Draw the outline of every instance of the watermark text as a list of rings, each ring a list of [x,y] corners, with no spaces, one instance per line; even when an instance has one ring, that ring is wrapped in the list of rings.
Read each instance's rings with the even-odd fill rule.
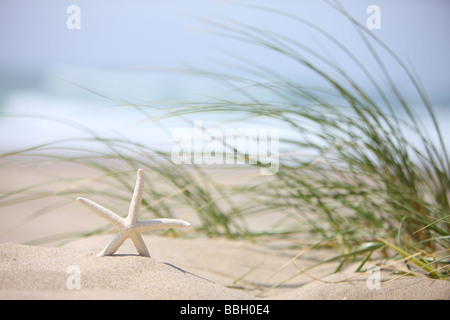
[[[260,175],[272,175],[277,173],[279,168],[279,133],[278,129],[259,129],[249,128],[243,129],[229,128],[224,131],[216,128],[204,129],[202,121],[194,121],[194,125],[193,130],[182,128],[173,131],[171,139],[177,144],[173,147],[171,154],[171,159],[173,163],[179,165],[183,164],[228,165],[241,165],[246,164],[253,165],[257,164],[261,166]]]

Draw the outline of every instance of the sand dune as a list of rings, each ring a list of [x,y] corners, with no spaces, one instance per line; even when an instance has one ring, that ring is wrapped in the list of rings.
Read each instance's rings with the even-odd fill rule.
[[[313,270],[308,276],[299,276],[257,298],[256,294],[294,273],[295,269],[292,265],[282,268],[289,261],[290,253],[278,250],[274,250],[238,241],[203,239],[176,239],[154,236],[145,236],[152,258],[137,256],[131,241],[127,241],[115,256],[105,257],[96,257],[96,255],[108,241],[112,235],[102,235],[79,240],[62,247],[45,247],[6,243],[0,245],[0,299],[186,299],[224,299],[228,300],[267,299],[450,299],[450,283],[446,281],[407,276],[391,281],[394,276],[384,271],[380,273],[380,289],[370,289],[367,284],[368,274],[353,274],[351,268],[340,274],[331,275],[333,265]],[[295,261],[296,265],[306,267],[321,257],[311,253]],[[311,273],[316,277],[320,277],[321,281],[311,279]]]
[[[332,274],[339,262],[324,264],[300,275],[300,271],[336,255],[329,251],[307,251],[294,261],[290,260],[303,249],[274,249],[274,243],[264,243],[252,244],[246,241],[201,238],[198,234],[181,234],[190,238],[172,238],[153,233],[143,237],[153,258],[138,257],[131,241],[127,240],[114,257],[95,257],[110,241],[115,234],[111,233],[76,240],[61,247],[54,247],[55,243],[50,243],[46,246],[31,246],[19,244],[35,239],[58,233],[72,233],[104,225],[104,221],[87,210],[81,210],[74,197],[73,203],[62,208],[30,220],[29,216],[38,209],[53,204],[48,198],[1,207],[0,242],[0,299],[228,299],[284,299],[288,300],[303,299],[450,299],[450,282],[425,278],[407,276],[391,281],[396,276],[387,271],[380,272],[380,289],[370,289],[367,284],[368,274],[354,274],[355,267],[350,265],[338,274]],[[2,184],[5,190],[20,188],[29,185],[31,181],[37,183],[66,172],[83,177],[91,177],[95,174],[71,167],[62,166],[58,169],[47,167],[41,169],[31,168],[2,168]],[[264,221],[259,217],[251,224],[259,228],[261,223],[271,224],[270,220]],[[61,182],[61,188],[68,188],[67,183]],[[79,270],[79,278],[74,277]],[[78,278],[79,288],[75,285]],[[17,225],[21,228],[10,228]]]

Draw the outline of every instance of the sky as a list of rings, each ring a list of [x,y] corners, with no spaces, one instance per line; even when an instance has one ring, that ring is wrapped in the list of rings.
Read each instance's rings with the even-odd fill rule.
[[[71,83],[114,97],[142,100],[186,99],[209,93],[213,87],[206,79],[193,80],[182,75],[164,72],[159,69],[183,66],[202,68],[218,72],[237,72],[229,65],[237,63],[227,52],[236,53],[247,59],[275,69],[280,73],[306,84],[314,84],[316,80],[311,74],[292,66],[292,62],[254,46],[222,37],[210,31],[218,30],[204,21],[222,22],[232,25],[234,21],[251,25],[288,36],[306,46],[318,50],[343,65],[349,73],[359,73],[337,48],[306,26],[280,15],[242,6],[232,1],[194,0],[187,1],[123,0],[0,0],[0,111],[47,110],[75,118],[82,100],[92,94]],[[369,31],[380,38],[410,66],[420,78],[433,101],[449,114],[450,52],[450,20],[447,16],[450,11],[450,0],[341,0],[340,2],[357,21],[365,25],[369,15],[366,8],[376,4],[381,10],[381,29]],[[330,33],[362,60],[370,69],[374,62],[355,30],[343,16],[321,0],[243,0],[238,3],[264,6],[284,11],[308,20]],[[72,15],[66,11],[72,4],[80,8],[80,29],[69,29],[66,22]],[[386,64],[401,88],[408,81],[391,60],[386,57]],[[13,124],[2,128],[9,131]]]
[[[217,21],[226,18],[265,28],[291,36],[305,44],[327,46],[325,42],[318,44],[311,31],[299,24],[282,17],[252,9],[240,7],[232,2],[207,0],[130,1],[104,0],[89,1],[77,0],[0,0],[0,68],[5,72],[10,71],[17,74],[41,74],[63,65],[94,67],[98,68],[135,70],[136,68],[159,66],[170,67],[183,63],[220,69],[220,65],[205,62],[223,57],[217,47],[223,47],[231,51],[239,51],[248,57],[256,56],[264,63],[273,63],[268,55],[261,55],[261,50],[230,41],[203,31],[209,27],[196,19],[209,19]],[[448,59],[450,51],[450,21],[447,17],[450,7],[450,2],[443,0],[340,0],[341,4],[361,23],[365,23],[369,15],[365,12],[368,6],[375,4],[381,8],[381,29],[372,31],[384,40],[400,57],[409,59],[424,81],[432,86],[445,87],[450,77],[450,63]],[[351,47],[355,52],[359,52],[360,43],[346,21],[337,12],[320,0],[247,1],[242,3],[262,5],[291,13],[307,19],[333,34]],[[74,3],[80,8],[81,29],[69,30],[65,24],[70,15],[65,10]],[[279,68],[284,72],[289,72],[290,64],[279,64]]]

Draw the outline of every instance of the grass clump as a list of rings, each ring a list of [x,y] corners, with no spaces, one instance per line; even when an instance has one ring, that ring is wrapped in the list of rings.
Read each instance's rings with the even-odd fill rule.
[[[375,64],[376,70],[370,69],[334,37],[317,26],[292,14],[252,5],[253,10],[267,11],[307,26],[333,44],[366,78],[372,90],[364,87],[333,60],[291,38],[236,21],[221,22],[205,20],[217,34],[247,44],[252,44],[287,59],[321,79],[325,85],[320,88],[305,86],[277,73],[276,66],[260,65],[255,60],[232,54],[239,64],[235,74],[214,74],[200,69],[196,72],[214,77],[227,85],[244,99],[217,99],[204,104],[189,105],[176,110],[173,114],[212,113],[223,112],[241,114],[244,119],[268,121],[268,125],[289,130],[289,134],[283,136],[280,141],[284,151],[280,158],[280,169],[270,182],[249,189],[254,201],[295,219],[297,223],[309,226],[308,231],[320,238],[317,243],[338,249],[342,262],[338,271],[346,261],[357,260],[362,262],[358,270],[363,270],[363,266],[375,252],[386,258],[401,257],[411,267],[432,277],[443,278],[448,276],[450,204],[449,200],[450,166],[448,152],[432,105],[420,83],[399,57],[366,28],[354,19],[339,5],[328,3],[346,17],[360,36]],[[384,60],[386,55],[405,73],[420,100],[422,111],[412,107],[392,77]],[[431,120],[433,132],[429,134],[418,115],[419,111]],[[249,75],[237,77],[236,73]]]

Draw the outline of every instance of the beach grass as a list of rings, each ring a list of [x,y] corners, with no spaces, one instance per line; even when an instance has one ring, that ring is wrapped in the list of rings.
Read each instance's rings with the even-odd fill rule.
[[[330,6],[346,17],[353,26],[377,66],[375,73],[332,35],[302,18],[289,13],[252,5],[252,10],[267,11],[307,27],[329,41],[356,66],[370,84],[370,89],[364,87],[333,60],[289,37],[240,22],[203,20],[213,33],[267,50],[313,73],[324,82],[323,88],[310,87],[279,74],[275,67],[259,65],[254,59],[230,53],[236,60],[238,67],[227,74],[220,74],[204,70],[182,70],[217,80],[231,89],[233,98],[211,98],[206,101],[187,101],[165,108],[148,104],[132,104],[133,108],[154,122],[173,117],[189,123],[194,115],[230,114],[245,120],[242,124],[267,122],[272,125],[286,129],[292,134],[280,137],[279,171],[262,183],[257,176],[243,185],[223,185],[202,165],[174,165],[170,154],[133,141],[99,136],[93,129],[69,122],[65,124],[80,129],[88,138],[59,141],[3,154],[2,159],[14,157],[42,163],[71,162],[97,170],[96,187],[91,189],[74,187],[56,192],[45,191],[54,183],[61,184],[61,180],[4,193],[0,199],[1,206],[44,197],[57,197],[60,201],[31,215],[29,220],[72,202],[80,193],[101,195],[119,206],[129,201],[136,168],[141,168],[152,177],[146,180],[146,198],[143,203],[144,211],[151,217],[177,217],[176,210],[188,208],[187,217],[195,215],[199,222],[196,231],[200,234],[252,240],[281,238],[290,241],[293,248],[334,250],[336,256],[311,267],[338,261],[337,273],[350,261],[358,266],[355,271],[365,272],[376,261],[399,261],[408,269],[401,274],[424,275],[445,280],[449,276],[450,245],[450,160],[433,107],[418,79],[402,60],[364,26],[350,16],[342,7],[330,2]],[[412,107],[392,77],[382,58],[380,51],[394,60],[403,71],[420,98],[422,111]],[[252,230],[246,222],[246,218],[276,212],[285,223],[262,231]],[[427,132],[419,116],[419,111],[432,121],[434,132]],[[104,227],[74,235],[80,237],[104,232]],[[219,176],[240,168],[218,168],[215,174]],[[164,116],[152,117],[150,110],[164,111]],[[298,272],[275,287],[309,270]],[[77,142],[85,143],[83,149],[71,145]],[[254,155],[237,154],[246,160]],[[61,239],[75,237],[71,235],[60,235]],[[230,150],[236,151],[233,145],[225,145]],[[80,154],[68,156],[65,151]],[[256,168],[265,166],[256,162]]]

